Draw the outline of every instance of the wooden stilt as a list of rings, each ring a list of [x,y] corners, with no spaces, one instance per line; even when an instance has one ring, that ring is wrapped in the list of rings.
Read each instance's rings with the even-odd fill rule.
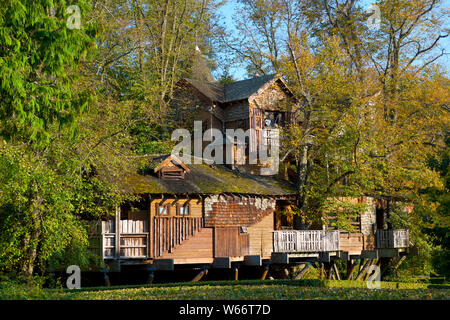
[[[373,259],[369,265],[368,269],[372,266],[376,264],[377,263],[377,259]],[[363,279],[365,281],[367,280],[370,275],[368,271],[364,276]]]
[[[321,264],[320,273],[320,278],[322,281],[325,277],[325,268],[323,263]]]
[[[353,274],[358,265],[358,260],[354,261],[348,261],[347,266],[347,271],[346,280],[351,280],[353,276]]]
[[[264,268],[263,273],[261,277],[261,280],[265,280],[269,271],[269,265],[266,265]]]
[[[233,270],[234,280],[238,280],[238,269],[236,266]]]
[[[396,263],[394,267],[393,266],[393,271],[395,272],[406,258],[406,256],[402,256]]]
[[[306,265],[299,273],[295,278],[295,280],[301,279],[303,275],[305,275],[308,270],[309,270],[312,265],[313,264],[306,264]]]
[[[357,280],[357,281],[362,279],[362,278],[365,274],[368,268],[372,261],[370,258],[365,264],[357,276],[355,280]]]
[[[336,276],[336,280],[341,280],[339,273],[339,272],[335,263],[333,263],[333,269]]]
[[[199,272],[191,281],[192,282],[197,282],[202,279],[206,274],[207,276],[208,270],[209,269],[205,268]]]

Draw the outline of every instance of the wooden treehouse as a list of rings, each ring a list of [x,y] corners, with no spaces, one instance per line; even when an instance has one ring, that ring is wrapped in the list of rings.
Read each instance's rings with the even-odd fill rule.
[[[266,176],[260,164],[234,164],[226,165],[188,164],[173,155],[146,158],[147,168],[138,170],[139,165],[131,163],[136,173],[122,178],[120,183],[124,189],[141,197],[141,201],[134,203],[126,203],[117,208],[113,219],[94,222],[90,235],[92,246],[110,267],[111,271],[119,271],[124,264],[143,264],[151,266],[151,270],[173,270],[180,266],[226,269],[236,269],[240,266],[262,267],[264,271],[261,277],[265,278],[269,265],[287,266],[298,263],[306,264],[305,271],[313,262],[326,265],[328,277],[340,278],[336,271],[334,262],[339,259],[348,261],[348,279],[361,258],[365,262],[360,274],[379,259],[399,258],[408,252],[409,235],[407,230],[390,230],[385,226],[383,215],[375,198],[365,197],[358,200],[367,204],[368,210],[361,215],[354,225],[356,231],[352,233],[324,228],[320,230],[293,230],[293,224],[277,212],[285,211],[296,198],[297,192],[286,173]],[[236,144],[233,150],[241,150],[246,157],[260,142],[267,146],[273,143],[261,130],[281,129],[292,120],[290,107],[296,99],[282,78],[270,75],[232,83],[225,85],[207,81],[201,77],[180,80],[174,95],[174,103],[193,106],[190,110],[180,109],[179,118],[186,119],[203,120],[202,130],[213,129],[225,130],[230,128],[237,129],[255,129],[242,146]]]

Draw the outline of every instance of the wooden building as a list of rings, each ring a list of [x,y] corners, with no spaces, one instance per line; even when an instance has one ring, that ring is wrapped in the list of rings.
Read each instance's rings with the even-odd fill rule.
[[[277,213],[283,211],[296,197],[296,190],[290,182],[278,178],[255,175],[230,169],[223,165],[185,164],[173,155],[148,159],[149,169],[124,178],[123,185],[128,191],[141,195],[142,201],[124,204],[116,210],[116,218],[106,221],[98,221],[91,235],[93,245],[112,270],[119,271],[122,264],[148,264],[157,270],[174,270],[176,266],[184,266],[229,269],[236,265],[263,266],[318,262],[329,264],[338,259],[349,261],[349,269],[358,259],[374,259],[400,256],[406,254],[409,244],[408,232],[404,230],[376,230],[376,207],[372,198],[360,199],[369,203],[368,210],[357,220],[357,232],[351,233],[331,229],[313,230],[293,230],[291,224]],[[177,172],[177,174],[164,175],[160,172]]]
[[[396,230],[386,229],[374,198],[366,197],[354,200],[367,203],[367,211],[354,221],[355,232],[329,229],[325,224],[320,230],[294,230],[288,218],[276,213],[285,211],[296,198],[297,192],[292,183],[277,176],[261,176],[261,165],[227,165],[187,164],[172,154],[160,157],[147,157],[147,170],[138,170],[137,166],[134,174],[122,177],[121,184],[126,191],[139,195],[142,200],[136,203],[127,203],[117,208],[114,219],[96,222],[91,231],[92,248],[100,254],[111,269],[119,270],[122,264],[147,264],[158,270],[174,270],[177,265],[229,269],[240,265],[255,266],[286,265],[297,263],[306,263],[306,269],[314,262],[324,263],[328,271],[328,277],[340,278],[333,263],[337,258],[348,261],[348,271],[346,277],[350,278],[358,260],[366,259],[358,280],[369,266],[383,258],[399,258],[409,251],[409,235],[407,230]],[[179,82],[174,102],[179,104],[179,117],[205,121],[204,129],[215,128],[224,131],[228,128],[256,129],[257,133],[249,138],[259,143],[263,137],[257,132],[265,128],[282,128],[291,121],[290,110],[296,99],[281,77],[270,75],[224,85],[199,79],[184,79]],[[252,145],[246,142],[246,154]]]

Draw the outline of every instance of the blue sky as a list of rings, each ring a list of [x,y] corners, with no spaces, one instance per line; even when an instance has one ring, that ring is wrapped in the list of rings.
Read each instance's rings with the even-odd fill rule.
[[[228,0],[225,4],[220,10],[220,14],[223,16],[225,25],[232,30],[234,29],[233,15],[237,12],[240,12],[235,8],[238,8],[238,4],[236,0]],[[229,70],[231,74],[235,79],[240,80],[247,78],[247,73],[245,69],[241,66],[236,66]],[[448,55],[443,57],[438,61],[445,66],[448,73],[450,72],[450,56]],[[445,38],[441,43],[446,50],[446,51],[450,51],[450,37]],[[443,7],[450,8],[450,0],[443,0]],[[364,0],[363,3],[365,3],[368,8],[372,1]],[[450,23],[450,17],[446,22],[447,28]],[[216,78],[220,75],[216,72],[214,75]]]

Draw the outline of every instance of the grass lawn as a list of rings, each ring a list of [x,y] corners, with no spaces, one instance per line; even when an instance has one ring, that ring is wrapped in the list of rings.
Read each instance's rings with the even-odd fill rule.
[[[0,291],[0,299],[65,299],[88,300],[96,299],[109,300],[212,300],[218,299],[223,300],[272,300],[296,300],[300,299],[313,300],[341,299],[346,300],[378,300],[429,299],[450,300],[450,287],[446,285],[433,286],[435,285],[381,282],[381,289],[368,289],[364,281],[298,280],[270,280],[268,281],[224,281],[189,283],[162,284],[133,287],[111,287],[89,288],[78,290],[14,288],[9,289],[3,285]]]

